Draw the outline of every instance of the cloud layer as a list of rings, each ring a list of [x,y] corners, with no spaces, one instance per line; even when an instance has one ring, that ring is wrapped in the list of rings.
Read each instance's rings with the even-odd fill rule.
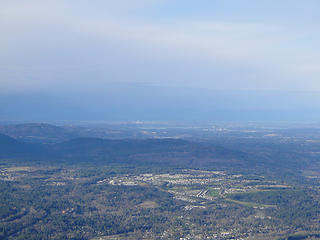
[[[167,96],[169,91],[171,102],[177,102],[175,110],[189,108],[182,104],[190,97],[196,99],[193,109],[213,110],[226,109],[258,109],[258,105],[251,104],[252,99],[262,104],[280,99],[280,109],[289,109],[292,102],[298,104],[300,109],[310,106],[319,109],[317,94],[304,98],[303,104],[299,105],[299,93],[287,98],[274,98],[273,92],[280,92],[320,91],[320,36],[318,10],[320,5],[318,1],[274,0],[244,1],[232,0],[228,1],[206,0],[199,2],[184,0],[119,0],[115,1],[55,0],[42,1],[38,0],[3,0],[0,9],[0,93],[7,96],[26,96],[41,92],[41,96],[59,96],[63,93],[66,100],[69,96],[72,102],[81,94],[92,100],[99,91],[99,101],[120,102],[123,109],[134,102],[143,113],[143,102],[138,97],[150,98],[150,94],[144,91],[157,92],[155,88],[162,92],[156,101],[160,110],[170,103],[160,106],[161,99]],[[204,92],[209,96],[211,91],[220,94],[218,98],[202,96]],[[270,109],[279,106],[272,104],[264,107]],[[220,104],[205,104],[216,101]],[[130,96],[121,98],[124,93]],[[243,91],[240,95],[233,93]],[[267,90],[270,94],[265,96]]]
[[[5,1],[0,11],[1,24],[0,65],[2,91],[7,90],[42,88],[54,86],[81,84],[87,85],[89,77],[92,85],[102,86],[110,82],[142,82],[150,84],[196,86],[215,89],[245,90],[249,89],[296,90],[320,90],[320,67],[319,31],[316,25],[299,26],[279,20],[277,24],[273,19],[252,20],[218,19],[214,16],[201,17],[190,13],[191,4],[189,0],[183,16],[184,1],[136,1],[132,0],[108,1],[32,1],[11,1]],[[170,8],[171,2],[182,9],[176,9],[177,16],[166,16],[166,12],[159,13],[159,9]],[[216,6],[204,1],[203,12],[207,7],[218,8],[220,1],[214,1]],[[240,9],[236,16],[240,19],[249,12]],[[269,1],[268,8],[263,13],[275,7],[275,1]],[[229,1],[231,12],[233,1]],[[298,3],[291,0],[291,6]],[[283,12],[283,20],[287,13]],[[229,14],[226,8],[225,16]]]

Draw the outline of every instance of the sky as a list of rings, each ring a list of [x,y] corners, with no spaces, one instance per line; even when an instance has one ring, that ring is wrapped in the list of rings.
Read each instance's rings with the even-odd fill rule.
[[[0,13],[0,119],[45,121],[54,120],[210,120],[297,120],[320,121],[320,64],[320,2],[316,0],[204,0],[200,1],[182,0],[98,0],[94,1],[76,0],[1,0]]]

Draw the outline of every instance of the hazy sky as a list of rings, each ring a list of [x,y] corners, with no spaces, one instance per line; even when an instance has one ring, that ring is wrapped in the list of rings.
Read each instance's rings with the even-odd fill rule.
[[[189,118],[188,112],[192,111],[209,119],[214,118],[219,112],[232,111],[236,117],[238,112],[248,111],[259,115],[262,111],[291,111],[300,116],[305,109],[312,112],[320,109],[320,4],[318,0],[204,0],[200,1],[182,0],[86,0],[38,0],[2,0],[0,11],[0,98],[2,102],[0,112],[3,118],[26,117],[41,118],[67,118],[124,119],[166,119]],[[32,111],[28,109],[29,104],[33,105]]]

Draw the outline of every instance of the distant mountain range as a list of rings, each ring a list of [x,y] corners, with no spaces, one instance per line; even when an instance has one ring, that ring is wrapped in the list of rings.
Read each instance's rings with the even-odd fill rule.
[[[4,125],[0,125],[0,133],[10,136],[16,139],[19,139],[25,142],[42,143],[54,143],[68,140],[73,138],[80,137],[83,135],[79,129],[80,128],[66,127],[62,127],[44,123],[28,123],[26,124]]]
[[[155,137],[154,132],[150,131],[143,130],[139,128],[134,128],[129,125],[121,125],[119,128],[119,125],[106,125],[98,127],[90,126],[90,127],[67,125],[61,126],[57,126],[45,123],[27,123],[25,124],[12,124],[0,125],[0,133],[4,134],[21,141],[25,142],[34,143],[38,143],[53,144],[77,138],[94,138],[113,139],[136,138],[145,138]],[[169,137],[165,135],[163,136],[159,135],[159,137]]]
[[[209,165],[208,164],[225,162],[226,158],[230,162],[239,163],[247,157],[245,153],[229,149],[225,149],[221,147],[215,147],[178,139],[146,139],[142,140],[134,139],[112,140],[93,138],[78,138],[55,144],[41,144],[27,143],[16,140],[6,135],[0,134],[0,157],[5,158],[12,158],[31,161],[38,160],[54,162],[77,163],[120,163],[143,164],[163,164],[183,167]]]
[[[131,137],[134,135],[132,131],[128,131],[125,129],[120,130],[118,129],[111,129],[107,127],[102,128],[90,127],[83,127],[70,125],[62,126],[56,126],[51,124],[43,123],[27,123],[23,124],[16,124],[0,125],[0,133],[4,134],[21,141],[31,143],[38,143],[53,144],[77,138],[98,138],[115,139],[119,139]]]
[[[22,125],[9,125],[0,127],[0,131],[8,134],[0,134],[0,162],[13,160],[23,162],[28,161],[72,164],[76,163],[93,164],[102,164],[111,163],[144,165],[149,164],[162,166],[187,167],[206,167],[253,171],[268,171],[273,172],[277,171],[281,173],[286,172],[293,174],[309,167],[313,168],[319,165],[318,142],[310,142],[290,141],[281,138],[270,141],[265,138],[251,138],[241,137],[241,133],[238,137],[217,139],[213,141],[197,141],[172,138],[161,138],[139,139],[134,138],[112,139],[93,137],[99,134],[98,130],[91,132],[84,128],[66,127],[60,127],[47,124],[24,124]]]

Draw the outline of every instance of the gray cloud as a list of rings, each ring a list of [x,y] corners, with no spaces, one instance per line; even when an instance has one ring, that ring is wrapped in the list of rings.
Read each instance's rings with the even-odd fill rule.
[[[280,90],[320,90],[319,76],[320,50],[315,47],[319,39],[314,27],[310,25],[304,29],[290,25],[276,24],[267,20],[258,22],[243,22],[212,19],[162,18],[153,19],[140,17],[138,12],[149,11],[169,1],[123,1],[98,1],[94,3],[87,1],[34,1],[5,1],[0,11],[0,28],[2,35],[0,42],[0,80],[3,91],[27,91],[35,89],[70,88],[76,85],[80,88],[90,86],[98,88],[112,82],[142,82],[154,85],[196,87],[231,90],[263,89]]]

